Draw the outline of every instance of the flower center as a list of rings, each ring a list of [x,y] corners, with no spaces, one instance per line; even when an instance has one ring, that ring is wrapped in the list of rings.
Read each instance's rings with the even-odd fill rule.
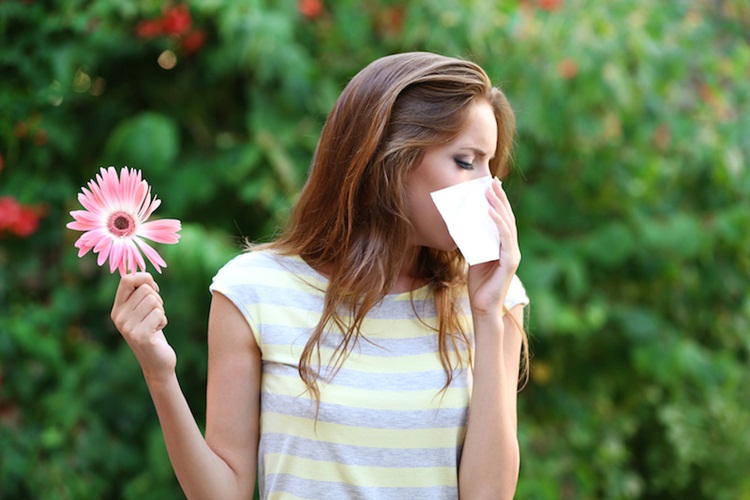
[[[109,232],[117,237],[130,237],[135,231],[135,220],[131,215],[125,212],[119,211],[113,213],[109,218],[107,226]]]

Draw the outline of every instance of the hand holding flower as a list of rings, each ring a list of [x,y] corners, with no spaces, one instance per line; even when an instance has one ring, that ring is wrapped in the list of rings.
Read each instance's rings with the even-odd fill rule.
[[[167,322],[162,299],[158,292],[158,286],[150,274],[138,270],[145,271],[146,265],[141,250],[159,273],[166,264],[160,256],[143,238],[162,243],[178,243],[181,224],[177,219],[166,219],[147,222],[149,217],[161,203],[156,197],[152,198],[148,183],[142,179],[140,171],[122,167],[119,178],[114,167],[100,169],[95,180],[89,181],[87,189],[83,187],[78,199],[85,209],[71,212],[75,220],[66,226],[72,230],[86,231],[75,243],[80,258],[91,250],[99,254],[97,262],[100,266],[109,259],[111,272],[119,270],[121,277],[111,315],[112,320],[135,354],[147,379],[157,379],[174,372],[177,357],[167,342],[162,331]]]
[[[136,356],[147,380],[154,381],[167,377],[174,373],[176,362],[175,352],[167,342],[162,330],[167,324],[163,301],[158,292],[158,286],[149,273],[137,273],[125,276],[120,280],[111,314],[111,319]]]

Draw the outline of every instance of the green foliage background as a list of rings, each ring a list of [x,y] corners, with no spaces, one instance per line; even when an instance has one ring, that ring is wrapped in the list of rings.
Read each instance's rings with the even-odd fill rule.
[[[226,260],[240,251],[241,238],[270,239],[303,182],[322,122],[347,80],[372,59],[397,51],[428,50],[477,60],[506,92],[518,116],[516,171],[506,182],[518,219],[524,258],[519,273],[531,297],[532,379],[519,396],[519,432],[523,456],[518,499],[750,498],[750,278],[750,6],[743,0],[649,2],[633,0],[499,1],[491,0],[329,1],[318,16],[305,17],[294,2],[251,0],[190,0],[193,26],[207,35],[200,51],[187,56],[176,37],[138,38],[137,23],[162,16],[162,1],[149,0],[0,1],[0,195],[45,208],[40,230],[26,239],[3,234],[0,247],[0,498],[180,498],[140,369],[107,317],[118,278],[97,267],[91,254],[79,260],[72,245],[79,234],[65,229],[81,186],[103,165],[139,167],[163,203],[156,216],[180,218],[184,224],[180,245],[159,248],[170,266],[158,278],[171,320],[167,333],[178,354],[180,379],[200,423],[205,416],[205,334],[210,278]],[[175,52],[177,65],[163,70],[156,60],[166,49]]]

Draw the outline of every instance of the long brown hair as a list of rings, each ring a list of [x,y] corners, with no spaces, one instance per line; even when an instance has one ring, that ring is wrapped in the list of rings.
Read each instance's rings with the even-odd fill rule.
[[[426,148],[449,142],[465,127],[467,111],[472,103],[484,101],[491,103],[498,125],[497,151],[490,163],[491,172],[502,179],[508,173],[515,123],[514,115],[503,93],[492,85],[486,73],[475,63],[429,53],[417,52],[392,55],[376,60],[357,74],[344,89],[324,125],[314,156],[309,176],[285,228],[277,240],[265,246],[286,255],[298,255],[316,270],[326,270],[328,281],[321,318],[301,354],[299,374],[313,395],[319,400],[317,381],[321,372],[320,343],[326,329],[335,325],[344,336],[330,360],[334,375],[360,336],[360,328],[367,313],[392,289],[407,258],[407,236],[411,227],[406,209],[405,179],[408,172],[419,164]],[[417,280],[430,283],[437,309],[440,359],[446,374],[446,389],[454,376],[450,348],[457,352],[462,344],[470,344],[460,318],[459,294],[466,279],[466,263],[458,251],[446,252],[422,247],[418,255]],[[524,348],[524,374],[528,367],[527,339],[522,329]]]

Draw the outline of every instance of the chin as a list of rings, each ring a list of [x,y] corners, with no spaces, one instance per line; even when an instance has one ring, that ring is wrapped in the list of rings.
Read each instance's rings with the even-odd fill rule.
[[[430,248],[441,251],[446,252],[452,252],[458,248],[455,242],[450,238],[449,241],[437,242],[432,245],[426,245]]]

